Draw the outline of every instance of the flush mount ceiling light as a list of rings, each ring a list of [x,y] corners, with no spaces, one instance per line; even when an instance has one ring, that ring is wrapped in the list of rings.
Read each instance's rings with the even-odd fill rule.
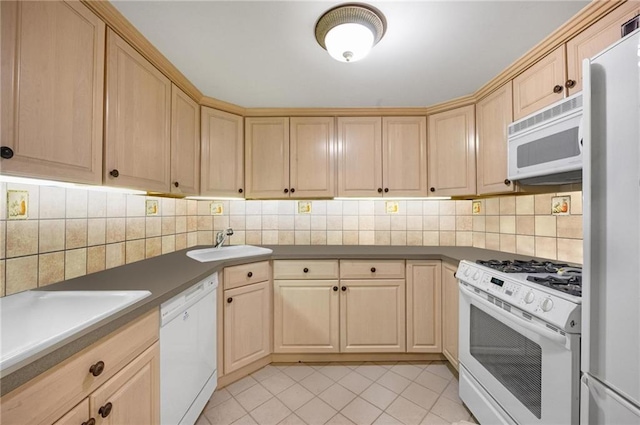
[[[368,54],[372,47],[381,40],[386,30],[386,19],[378,10],[368,5],[356,4],[344,4],[331,9],[323,14],[316,24],[315,31],[316,41],[335,59],[342,62],[354,62],[363,58]]]

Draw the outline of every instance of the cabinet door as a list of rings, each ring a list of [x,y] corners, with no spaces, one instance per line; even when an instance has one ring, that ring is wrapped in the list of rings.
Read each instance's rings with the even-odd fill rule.
[[[90,410],[91,417],[95,418],[97,425],[144,424],[159,424],[159,342],[156,342],[97,390],[89,396]]]
[[[244,197],[244,139],[243,117],[206,107],[202,107],[201,117],[202,129],[202,141],[201,196]]]
[[[86,398],[70,411],[52,425],[76,425],[85,424],[90,418],[89,400],[90,399]]]
[[[176,86],[172,84],[171,142],[171,193],[189,195],[195,195],[199,194],[200,172],[200,113],[198,104]]]
[[[51,1],[47,2],[3,1],[1,5],[2,72],[0,76],[2,120],[0,125],[1,145],[13,150],[12,159],[0,159],[0,168],[3,174],[94,184],[102,184],[102,152],[105,24],[82,4],[78,2]]]
[[[369,196],[382,196],[382,119],[378,117],[347,117],[338,119],[338,196]]]
[[[443,312],[442,316],[443,348],[443,353],[453,366],[458,370],[458,328],[459,292],[457,279],[455,277],[457,266],[446,263],[442,263],[442,304]]]
[[[507,134],[508,126],[512,121],[513,104],[512,95],[512,82],[508,83],[481,100],[476,105],[477,145],[477,192],[480,195],[515,191],[515,185],[508,180]]]
[[[382,144],[383,172],[383,188],[385,196],[424,196],[428,195],[427,180],[427,144],[426,117],[384,117],[382,122],[383,136]]]
[[[105,184],[114,186],[127,187],[150,191],[169,192],[170,178],[170,145],[171,83],[165,76],[114,32],[109,29],[107,37],[107,62],[106,93],[107,97],[105,147]]]
[[[472,105],[429,116],[429,182],[430,188],[428,192],[430,196],[454,196],[471,195],[476,193],[475,123],[474,106]]]
[[[621,38],[621,25],[640,13],[640,8],[638,2],[632,1],[628,1],[605,16],[567,42],[566,46],[567,50],[567,86],[569,94],[574,94],[582,90],[582,61],[586,58],[591,58]],[[569,85],[574,82],[573,87],[569,88]]]
[[[407,314],[407,352],[438,353],[442,352],[441,317],[441,262],[437,260],[427,261],[407,261],[407,292],[406,296]]]
[[[245,159],[246,181],[246,196],[253,199],[268,198],[289,198],[289,118],[246,118],[245,123],[246,138],[245,143],[246,155]]]
[[[405,280],[341,280],[340,319],[340,346],[341,352],[404,352],[406,344],[405,325]]]
[[[322,197],[330,198],[335,196],[335,147],[334,140],[335,136],[334,117],[312,117],[308,118],[290,118],[290,175],[291,197],[296,198]]]
[[[225,369],[223,373],[227,374],[270,354],[270,332],[271,326],[270,319],[271,315],[270,306],[269,281],[224,291],[225,305],[224,310],[224,359]]]
[[[274,285],[274,352],[281,353],[318,353],[339,352],[339,282],[335,280],[275,280]]]
[[[556,49],[540,60],[513,80],[514,116],[515,121],[557,101],[561,100],[564,96],[564,86],[566,79],[566,70],[565,45],[561,45]]]

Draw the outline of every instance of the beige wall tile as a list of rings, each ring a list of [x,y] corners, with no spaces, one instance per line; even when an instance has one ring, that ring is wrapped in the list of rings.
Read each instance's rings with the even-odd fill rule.
[[[328,230],[327,233],[327,245],[342,245],[342,232],[340,229],[339,231],[333,230]]]
[[[198,245],[213,245],[214,243],[214,236],[212,231],[207,230],[205,231],[199,230],[197,233],[197,241]],[[244,236],[244,232],[238,231],[240,232],[234,232],[234,235],[237,239],[240,233],[241,232]]]
[[[391,234],[390,230],[376,230],[374,235],[375,241],[375,245],[390,245],[391,243]]]
[[[423,215],[427,216],[438,216],[439,214],[439,201],[435,200],[427,200],[423,201]]]
[[[317,201],[313,201],[311,214],[314,215],[322,215],[326,216],[327,214],[327,203],[331,201],[317,200]],[[264,216],[264,210],[266,202],[267,201],[262,201],[263,213]],[[372,215],[373,213],[373,209],[371,213]],[[372,204],[373,206],[373,200],[372,202],[371,200]]]
[[[343,216],[343,230],[350,230],[348,231],[358,230],[358,216]]]
[[[262,218],[262,230],[278,230],[278,216],[276,215],[263,215]],[[320,217],[313,217],[316,218],[321,218],[326,216],[322,216]]]
[[[146,217],[145,221],[146,223],[146,228],[145,235],[148,239],[150,237],[161,236],[161,217]],[[195,222],[196,228],[189,231],[197,231],[197,218],[194,216],[191,217]]]
[[[485,216],[485,226],[486,232],[495,233],[499,233],[500,229],[500,217],[498,216]]]
[[[336,200],[332,200],[327,202],[327,215],[337,215],[341,216],[342,214],[342,201]]]
[[[486,233],[485,240],[485,248],[488,249],[499,251],[500,249],[500,235],[497,233]]]
[[[535,211],[534,206],[534,195],[526,195],[524,196],[519,196],[515,198],[516,202],[516,215],[533,215]]]
[[[139,261],[145,259],[146,249],[146,245],[144,239],[138,239],[136,240],[131,240],[126,242],[125,251],[125,260],[127,264]]]
[[[125,217],[126,213],[127,195],[119,193],[113,193],[109,192],[107,195],[106,205],[107,217]]]
[[[280,215],[278,218],[278,230],[294,230],[294,216],[292,215]],[[342,216],[336,216],[336,219],[338,219],[342,220]],[[355,218],[356,222],[357,224],[357,218],[356,220]]]
[[[374,245],[375,243],[375,232],[372,230],[363,230],[359,231],[359,244],[362,245]]]
[[[456,227],[455,228],[456,222],[456,218],[452,216],[440,216],[439,221],[439,230],[442,231],[455,231]]]
[[[583,224],[581,215],[576,215],[574,216],[557,216],[557,237],[560,238],[583,239]]]
[[[162,198],[161,201],[161,212],[162,216],[175,216],[176,212],[175,199],[171,198]]]
[[[6,287],[5,294],[9,295],[27,290],[32,289],[37,287],[38,263],[38,255],[37,255],[7,259],[5,264],[6,270],[6,279],[5,283]]]
[[[202,201],[197,201],[197,215],[200,216],[204,215],[205,216],[210,216],[211,214],[211,205],[212,201],[208,200],[200,200]],[[223,206],[223,209],[225,214],[229,214],[229,210]],[[193,212],[189,212],[189,214],[193,214]]]
[[[246,228],[246,220],[247,216],[241,215],[235,215],[229,217],[229,226],[235,230],[245,230]],[[213,221],[211,221],[211,224],[213,228]],[[206,218],[208,217],[204,217],[202,218]]]
[[[534,211],[536,215],[551,215],[551,198],[555,195],[551,194],[539,194],[534,196]]]
[[[423,238],[422,231],[420,230],[408,230],[406,235],[406,239],[407,245],[414,246],[422,246]]]
[[[6,222],[2,220],[1,222],[0,220],[0,259],[4,259],[6,256]],[[2,194],[0,194],[1,198]]]
[[[443,201],[439,201],[439,214],[440,216],[444,216],[455,215],[456,213],[456,201],[449,200],[445,200]]]
[[[424,231],[423,234],[423,246],[439,246],[440,242],[439,241],[439,232],[437,231]]]
[[[162,236],[162,243],[161,241],[162,249],[162,254],[170,253],[176,251],[176,242],[175,235],[165,235],[167,236]]]
[[[185,233],[187,230],[187,217],[185,216],[176,216],[176,233]]]
[[[161,255],[162,249],[161,237],[155,237],[151,238],[147,238],[145,241],[145,257],[150,258]],[[197,232],[192,232],[194,233],[188,234],[188,238],[192,237],[194,243],[190,246],[195,246],[197,243]]]
[[[42,253],[64,250],[65,240],[65,220],[39,220],[39,252]]]
[[[550,259],[557,259],[556,238],[550,237],[541,237],[535,236],[535,255],[538,257]]]
[[[280,245],[293,245],[295,239],[294,235],[294,231],[290,230],[284,230],[280,229],[278,235],[279,240],[278,243]],[[329,233],[328,231],[328,235],[329,237]]]
[[[193,232],[188,232],[187,235],[187,247],[192,247],[197,245],[197,231]]]
[[[472,219],[472,230],[475,232],[484,232],[486,227],[485,226],[486,220],[485,216],[479,216],[481,215],[477,216],[473,216]]]
[[[94,217],[92,218],[101,217],[106,217],[106,192],[92,191],[88,191],[88,217]]]
[[[278,214],[287,215],[291,215],[295,214],[296,210],[297,202],[295,201],[281,200],[283,201],[278,201]]]
[[[65,250],[65,279],[72,279],[72,278],[86,275],[87,261],[87,252],[86,248],[79,248],[81,249]]]
[[[499,198],[500,210],[500,215],[513,215],[516,213],[515,202],[515,197],[513,196],[505,196]]]
[[[65,279],[65,253],[62,251],[46,254],[40,254],[38,262],[38,286],[41,287],[54,283],[62,281]]]
[[[406,217],[406,226],[408,231],[422,231],[423,229],[423,217],[418,215],[414,216],[415,215],[410,215]]]
[[[440,246],[455,246],[455,231],[440,231],[440,235],[439,242]]]
[[[66,228],[66,240],[65,249],[69,250],[70,249],[85,247],[87,246],[87,236],[88,234],[87,219],[68,219],[65,224]]]
[[[125,218],[106,218],[106,241],[108,244],[111,243],[120,242],[125,240],[126,232],[126,222]]]
[[[535,221],[534,216],[516,216],[516,233],[520,235],[534,235],[535,231]]]
[[[197,231],[197,226],[198,216],[187,216],[187,232],[193,232]]]
[[[470,200],[457,200],[456,203],[456,215],[471,215],[472,213],[472,201]]]
[[[535,235],[539,236],[556,237],[556,216],[535,216]]]
[[[374,227],[376,231],[380,230],[381,231],[387,231],[391,230],[391,217],[388,215],[376,215],[374,219]],[[437,220],[437,216],[433,217]],[[328,219],[330,218],[329,216]]]
[[[102,218],[90,218],[87,222],[87,242],[88,246],[101,245],[106,244],[106,219]]]
[[[262,243],[265,245],[278,245],[278,230],[263,230],[262,233]]]
[[[106,246],[105,259],[105,263],[106,269],[117,267],[125,264],[125,245],[124,241],[119,243],[107,244]]]
[[[327,245],[327,232],[325,231],[316,231],[312,230],[311,233],[311,245]]]
[[[581,190],[576,192],[572,192],[570,193],[571,199],[571,214],[574,215],[582,215],[583,213],[583,203],[582,194]]]
[[[471,231],[473,228],[473,218],[470,214],[466,216],[457,216],[456,219],[456,231]]]
[[[406,215],[391,215],[390,218],[391,231],[406,231],[407,229],[407,224]],[[446,218],[450,218],[452,217],[448,217]]]
[[[262,234],[261,230],[247,230],[245,236],[245,243],[247,244],[254,245],[258,245],[262,244],[262,240],[261,238]],[[305,233],[309,234],[309,231],[296,231],[296,235],[299,233]],[[307,241],[309,238],[308,236]]]
[[[93,273],[104,270],[106,266],[106,245],[100,245],[98,246],[94,246],[87,248],[87,274]]]
[[[373,215],[369,215],[367,216],[359,216],[359,230],[362,231],[373,231],[375,228],[375,222],[374,217]]]
[[[407,232],[405,231],[396,231],[392,230],[391,233],[391,245],[402,246],[406,246],[407,244]]]
[[[423,216],[423,230],[428,231],[438,231],[439,229],[439,225],[440,221],[439,216]]]
[[[535,255],[535,240],[534,236],[530,236],[516,235],[516,253],[523,255],[531,255],[531,256]]]
[[[188,201],[184,199],[176,199],[175,202],[175,215],[178,216],[187,215],[187,203]]]
[[[486,244],[486,234],[483,232],[473,232],[472,239],[472,246],[478,248],[485,248]]]
[[[262,230],[262,216],[258,215],[246,215],[246,230]],[[304,219],[299,222],[306,223],[308,226],[310,222],[310,216],[305,216],[305,221]],[[294,226],[297,224],[299,216],[295,216],[294,222]]]
[[[169,216],[165,217],[162,217],[162,235],[166,235],[175,234],[175,216]]]
[[[456,246],[472,246],[473,244],[473,236],[472,238],[473,233],[470,231],[456,231]]]
[[[226,243],[224,244],[233,245],[242,245],[247,243],[246,240],[246,235],[247,231],[238,231],[228,238]],[[212,240],[211,245],[213,245],[213,239],[214,241],[213,234],[212,235]]]
[[[228,216],[214,216],[213,219],[213,230],[216,231],[224,230],[230,227],[230,217]]]
[[[373,216],[375,212],[374,200],[360,200],[358,204],[358,214],[361,216],[369,215]],[[421,209],[421,204],[420,207]]]
[[[146,216],[146,203],[147,197],[138,195],[126,195],[126,217],[142,217]],[[160,203],[160,213],[164,209]],[[156,200],[159,198],[148,198]]]
[[[188,248],[187,247],[187,234],[185,233],[175,234],[175,249],[176,251],[180,250]]]
[[[488,198],[484,200],[485,212],[486,215],[499,215],[500,213],[500,198]]]
[[[419,200],[409,200],[411,201],[407,201],[406,205],[407,211],[407,215],[422,216],[423,212],[423,201]]]
[[[46,186],[41,186],[39,191],[40,195],[39,204],[39,218],[44,219],[56,219],[65,218],[66,214],[65,210],[66,196],[66,190],[60,187]],[[29,202],[29,218],[35,218],[30,214],[35,211],[33,202],[35,200],[30,191]]]
[[[229,214],[234,215],[241,215],[246,214],[246,203],[248,202],[241,200],[230,200],[229,203]]]
[[[557,238],[557,259],[559,260],[566,261],[572,263],[582,264],[583,260],[583,245],[582,240],[578,239],[571,239]]]
[[[3,182],[0,182],[0,220],[6,220],[7,218],[7,183]],[[5,290],[2,288],[0,288],[1,291]]]
[[[261,215],[262,213],[262,201],[252,200],[250,201],[246,201],[245,204],[245,211],[247,215]]]
[[[343,215],[358,215],[359,213],[359,203],[358,201],[354,201],[348,200],[350,201],[342,201],[342,205]]]
[[[5,275],[6,267],[6,261],[4,260],[0,260],[0,297],[6,296],[5,295],[5,290],[6,286],[5,279],[6,273]]]
[[[327,229],[327,216],[324,215],[318,216],[311,215],[311,230],[324,231]],[[263,217],[263,230],[264,228],[264,215]]]
[[[516,223],[515,216],[510,215],[512,216],[500,216],[500,233],[507,234],[515,234],[516,232]]]
[[[66,218],[86,218],[88,214],[88,191],[83,189],[67,188],[66,191]]]
[[[197,219],[197,230],[202,231],[213,230],[214,226],[213,225],[213,219],[215,219],[211,216],[198,216]]]
[[[343,230],[343,235],[342,240],[344,245],[358,245],[359,243],[358,235],[358,231],[348,230]]]
[[[198,215],[198,205],[199,201],[195,200],[187,200],[187,215]]]
[[[294,229],[297,230],[310,230],[311,216],[312,215],[306,214],[302,215],[295,215],[294,218]]]
[[[515,235],[505,234],[500,234],[500,251],[512,253],[516,253],[516,240]]]
[[[268,200],[266,201],[261,201],[262,207],[262,214],[265,215],[277,215],[278,213],[278,201],[274,200]],[[326,209],[326,204],[325,207]]]
[[[11,220],[6,223],[7,230],[6,241],[6,256],[9,258],[30,255],[38,253],[38,236],[39,231],[38,220]]]

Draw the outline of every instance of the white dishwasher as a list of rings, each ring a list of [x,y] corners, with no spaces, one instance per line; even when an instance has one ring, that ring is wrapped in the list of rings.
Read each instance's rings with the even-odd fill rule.
[[[216,289],[218,285],[218,274],[215,273],[161,305],[160,350],[161,425],[193,425],[217,386],[216,331]]]

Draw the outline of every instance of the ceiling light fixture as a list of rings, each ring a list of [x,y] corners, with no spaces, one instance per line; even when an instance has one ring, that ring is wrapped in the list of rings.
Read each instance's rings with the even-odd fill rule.
[[[316,24],[315,31],[316,41],[335,59],[342,62],[355,62],[365,57],[369,52],[382,38],[386,31],[386,19],[382,13],[369,5],[357,4],[344,4],[329,10],[322,15]]]

